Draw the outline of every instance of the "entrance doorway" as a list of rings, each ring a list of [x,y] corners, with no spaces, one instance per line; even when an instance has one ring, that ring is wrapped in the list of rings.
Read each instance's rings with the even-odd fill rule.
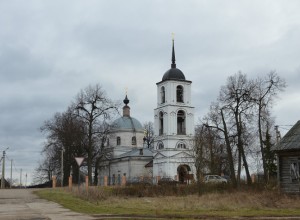
[[[190,180],[190,176],[189,171],[191,171],[190,167],[187,165],[186,164],[178,166],[177,171],[178,175],[178,179],[180,183],[186,183],[187,185],[189,178]]]

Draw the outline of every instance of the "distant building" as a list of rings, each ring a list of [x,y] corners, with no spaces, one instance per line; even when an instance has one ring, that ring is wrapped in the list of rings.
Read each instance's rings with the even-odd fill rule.
[[[300,121],[298,121],[288,132],[273,149],[276,153],[278,158],[278,173],[277,171],[279,187],[282,192],[287,193],[300,194],[300,136]]]

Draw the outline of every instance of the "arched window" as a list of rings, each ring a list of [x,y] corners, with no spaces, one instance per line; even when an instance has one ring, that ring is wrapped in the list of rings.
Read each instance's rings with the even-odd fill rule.
[[[180,85],[178,85],[176,89],[176,94],[177,102],[183,102],[183,87]]]
[[[186,133],[185,117],[185,115],[184,111],[180,110],[179,110],[177,114],[177,134],[180,135],[185,135]]]
[[[136,137],[134,135],[132,138],[132,145],[136,145]]]
[[[121,145],[121,139],[118,135],[117,140],[117,145]]]
[[[165,88],[163,85],[161,88],[161,103],[165,103]]]
[[[164,146],[163,142],[158,142],[157,147],[157,149],[163,149],[164,147]]]
[[[159,115],[159,135],[163,135],[164,129],[164,123],[163,116],[163,112],[160,112]]]
[[[186,147],[185,143],[184,143],[181,142],[177,144],[177,148],[184,149],[186,149]]]

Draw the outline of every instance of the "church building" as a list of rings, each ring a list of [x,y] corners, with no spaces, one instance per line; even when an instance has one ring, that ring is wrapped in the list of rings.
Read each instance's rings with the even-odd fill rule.
[[[114,121],[109,137],[109,143],[105,150],[105,158],[101,163],[99,167],[99,181],[100,185],[118,185],[122,184],[122,178],[130,182],[137,178],[142,179],[146,178],[151,180],[154,185],[160,179],[165,178],[175,180],[181,183],[187,183],[195,177],[195,166],[193,153],[194,139],[194,110],[191,99],[191,86],[192,82],[186,79],[182,71],[176,67],[175,59],[174,38],[172,44],[172,60],[171,67],[163,76],[161,81],[157,83],[157,106],[154,110],[154,143],[151,149],[146,146],[143,127],[139,121],[130,115],[129,101],[127,95],[124,100],[123,116]]]
[[[101,185],[122,185],[122,179],[126,178],[127,182],[130,182],[138,178],[143,177],[152,178],[152,167],[144,166],[152,161],[153,155],[152,150],[144,146],[144,129],[141,123],[136,119],[130,115],[129,99],[128,99],[127,94],[123,101],[125,105],[123,108],[123,116],[117,119],[112,123],[109,138],[109,142],[105,149],[104,157],[98,168],[99,175],[99,179],[98,183]]]
[[[191,96],[191,86],[192,82],[186,79],[182,71],[176,67],[175,58],[174,40],[173,38],[172,51],[172,62],[171,67],[163,76],[161,81],[157,83],[157,107],[154,111],[154,125],[155,129],[154,133],[155,137],[154,145],[153,174],[155,176],[166,177],[175,179],[183,183],[192,178],[193,174],[195,174],[195,170],[193,153],[194,127],[194,107],[192,107]]]

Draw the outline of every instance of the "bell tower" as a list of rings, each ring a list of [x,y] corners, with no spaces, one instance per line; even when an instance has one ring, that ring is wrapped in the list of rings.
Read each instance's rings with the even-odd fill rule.
[[[191,94],[191,86],[192,82],[186,79],[182,71],[176,67],[175,57],[174,38],[172,40],[172,60],[171,67],[163,76],[161,81],[157,83],[157,106],[154,110],[154,136],[155,134],[154,147],[153,174],[155,176],[166,177],[178,180],[181,182],[188,182],[192,174],[195,173],[193,151],[194,127],[194,107],[192,107]]]

